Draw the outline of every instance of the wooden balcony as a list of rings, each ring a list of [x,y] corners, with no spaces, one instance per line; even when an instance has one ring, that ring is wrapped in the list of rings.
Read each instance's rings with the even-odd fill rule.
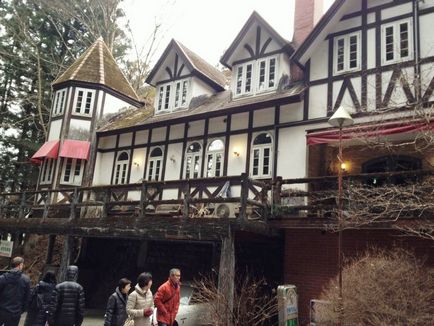
[[[0,193],[0,229],[4,232],[19,232],[45,234],[63,234],[88,237],[108,237],[162,239],[215,240],[220,239],[232,231],[242,231],[265,235],[276,235],[276,230],[287,228],[324,228],[336,226],[337,190],[337,178],[333,176],[295,179],[253,180],[244,175],[238,176],[172,181],[146,182],[131,184],[72,188],[5,193]],[[345,201],[344,209],[349,213],[357,214],[356,209],[368,208],[370,203],[354,197],[350,189],[360,189],[369,193],[371,188],[378,192],[383,192],[383,188],[369,186],[366,180],[382,180],[384,189],[393,189],[387,180],[398,177],[406,181],[406,185],[420,190],[426,189],[425,195],[432,195],[434,170],[418,171],[352,175],[344,175]],[[412,220],[416,217],[421,218],[433,218],[433,208],[424,206],[423,211],[409,208],[407,213],[401,213],[400,220]],[[393,218],[389,219],[384,215],[375,221],[374,227],[390,227],[390,222],[396,222]],[[372,215],[378,214],[379,208],[374,206],[371,211]],[[367,223],[365,227],[373,227]],[[424,180],[424,186],[419,185]]]

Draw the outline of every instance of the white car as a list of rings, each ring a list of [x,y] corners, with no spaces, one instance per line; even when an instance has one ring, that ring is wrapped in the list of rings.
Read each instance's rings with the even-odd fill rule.
[[[194,289],[191,285],[187,284],[182,284],[181,287],[180,300],[180,304],[177,315],[176,320],[179,326],[205,326],[212,325],[210,321],[207,321],[206,317],[207,317],[209,308],[206,303],[194,303],[192,300]],[[157,325],[156,313],[157,309],[155,309],[153,317],[154,325]]]

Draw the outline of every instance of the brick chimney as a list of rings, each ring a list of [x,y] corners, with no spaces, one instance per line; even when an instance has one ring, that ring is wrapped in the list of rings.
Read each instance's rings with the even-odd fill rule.
[[[301,44],[312,30],[315,25],[323,15],[323,0],[295,0],[294,28],[293,43],[297,47]]]

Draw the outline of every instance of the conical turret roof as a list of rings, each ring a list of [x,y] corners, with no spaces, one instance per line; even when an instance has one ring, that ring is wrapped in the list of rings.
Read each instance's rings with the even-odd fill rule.
[[[104,85],[112,89],[137,101],[140,101],[136,93],[120,69],[110,51],[102,38],[98,38],[58,79],[53,82],[53,86],[59,84],[69,81],[78,81]]]

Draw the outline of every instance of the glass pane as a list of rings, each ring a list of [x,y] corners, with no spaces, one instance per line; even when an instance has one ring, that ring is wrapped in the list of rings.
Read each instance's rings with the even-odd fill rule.
[[[150,157],[159,157],[163,155],[161,148],[157,147],[158,148],[154,148],[151,152]]]
[[[160,178],[161,162],[161,161],[162,160],[157,160],[156,163],[155,179],[157,182]]]
[[[81,112],[81,108],[83,99],[83,91],[79,91],[78,93],[76,107],[75,111],[76,113],[80,113]]]
[[[42,171],[41,180],[44,181],[45,181],[47,169],[48,163],[49,165],[49,160],[47,160],[49,159],[45,160],[43,165],[42,167]]]
[[[175,100],[175,108],[179,107],[180,90],[181,84],[182,83],[178,82],[176,83]]]
[[[81,166],[82,162],[80,159],[76,161],[76,163],[74,171],[74,176],[80,176],[81,172]]]
[[[123,164],[122,169],[122,173],[121,182],[123,185],[126,181],[126,180],[127,164]]]
[[[264,148],[263,153],[263,175],[269,175],[270,167],[270,149],[268,148]]]
[[[166,87],[165,100],[164,105],[164,109],[168,109],[169,108],[170,94],[170,85],[167,85]]]
[[[268,86],[270,87],[274,87],[275,85],[275,65],[276,59],[272,58],[274,59],[270,59],[269,74],[269,79]]]
[[[254,139],[254,140],[253,144],[255,145],[266,144],[270,144],[272,142],[271,137],[272,136],[268,133],[263,133],[259,135]]]
[[[187,150],[187,153],[199,152],[201,149],[201,145],[199,143],[195,142],[195,143],[190,144]]]
[[[246,79],[245,88],[245,92],[249,92],[251,91],[251,87],[252,71],[252,64],[248,64],[247,66],[246,64]]]
[[[254,149],[253,156],[253,170],[252,172],[254,176],[257,176],[259,171],[259,149]]]
[[[54,160],[52,159],[47,160],[49,161],[49,168],[47,177],[47,181],[51,181],[52,174],[54,165]]]
[[[118,160],[119,161],[129,160],[128,159],[129,157],[127,153],[125,152],[123,152],[119,155]]]
[[[242,88],[242,83],[243,67],[241,66],[242,67],[238,67],[237,72],[237,81],[236,92],[237,94],[241,94]]]
[[[162,107],[163,96],[164,88],[162,87],[159,88],[159,92],[158,105],[157,110],[160,111]]]
[[[115,184],[118,184],[119,182],[120,169],[120,165],[118,164],[117,163],[115,174]]]
[[[216,154],[216,161],[215,172],[215,176],[217,177],[221,176],[221,172],[222,158],[222,154]]]
[[[338,45],[337,52],[337,71],[341,71],[344,70],[344,39],[339,39],[338,42],[337,47]]]
[[[400,24],[400,54],[401,58],[404,58],[408,56],[409,54],[409,48],[408,29],[408,23],[404,23]]]
[[[90,113],[92,97],[93,94],[89,92],[88,92],[86,97],[86,101],[84,113],[87,114],[89,114]]]
[[[195,155],[194,158],[194,176],[192,177],[197,178],[199,177],[200,168],[199,161],[200,157],[197,155]]]
[[[265,85],[265,69],[266,63],[265,61],[261,61],[259,67],[259,90],[263,89]]]
[[[186,159],[186,178],[190,178],[191,166],[192,161],[192,157],[191,156],[187,156]]]
[[[70,180],[71,171],[72,163],[72,159],[68,158],[70,159],[67,159],[66,164],[64,178],[64,182],[69,182]]]
[[[63,112],[64,104],[65,97],[66,93],[66,91],[62,91],[61,94],[61,98],[60,105],[58,109],[58,113],[62,113]]]
[[[148,179],[149,181],[152,180],[153,176],[154,165],[154,161],[152,160],[150,160],[149,164],[148,175]]]
[[[181,104],[182,106],[186,105],[187,99],[187,89],[188,83],[187,81],[183,81],[182,98]]]
[[[357,36],[351,36],[350,39],[350,68],[355,68],[358,66],[357,61],[358,40]]]
[[[224,149],[224,142],[218,139],[211,142],[208,148],[208,151],[219,151]]]
[[[213,171],[214,159],[213,160],[214,156],[211,154],[209,154],[207,158],[207,177],[213,177],[214,175]]]
[[[386,59],[387,61],[395,59],[394,58],[394,42],[393,27],[391,26],[386,28]]]

